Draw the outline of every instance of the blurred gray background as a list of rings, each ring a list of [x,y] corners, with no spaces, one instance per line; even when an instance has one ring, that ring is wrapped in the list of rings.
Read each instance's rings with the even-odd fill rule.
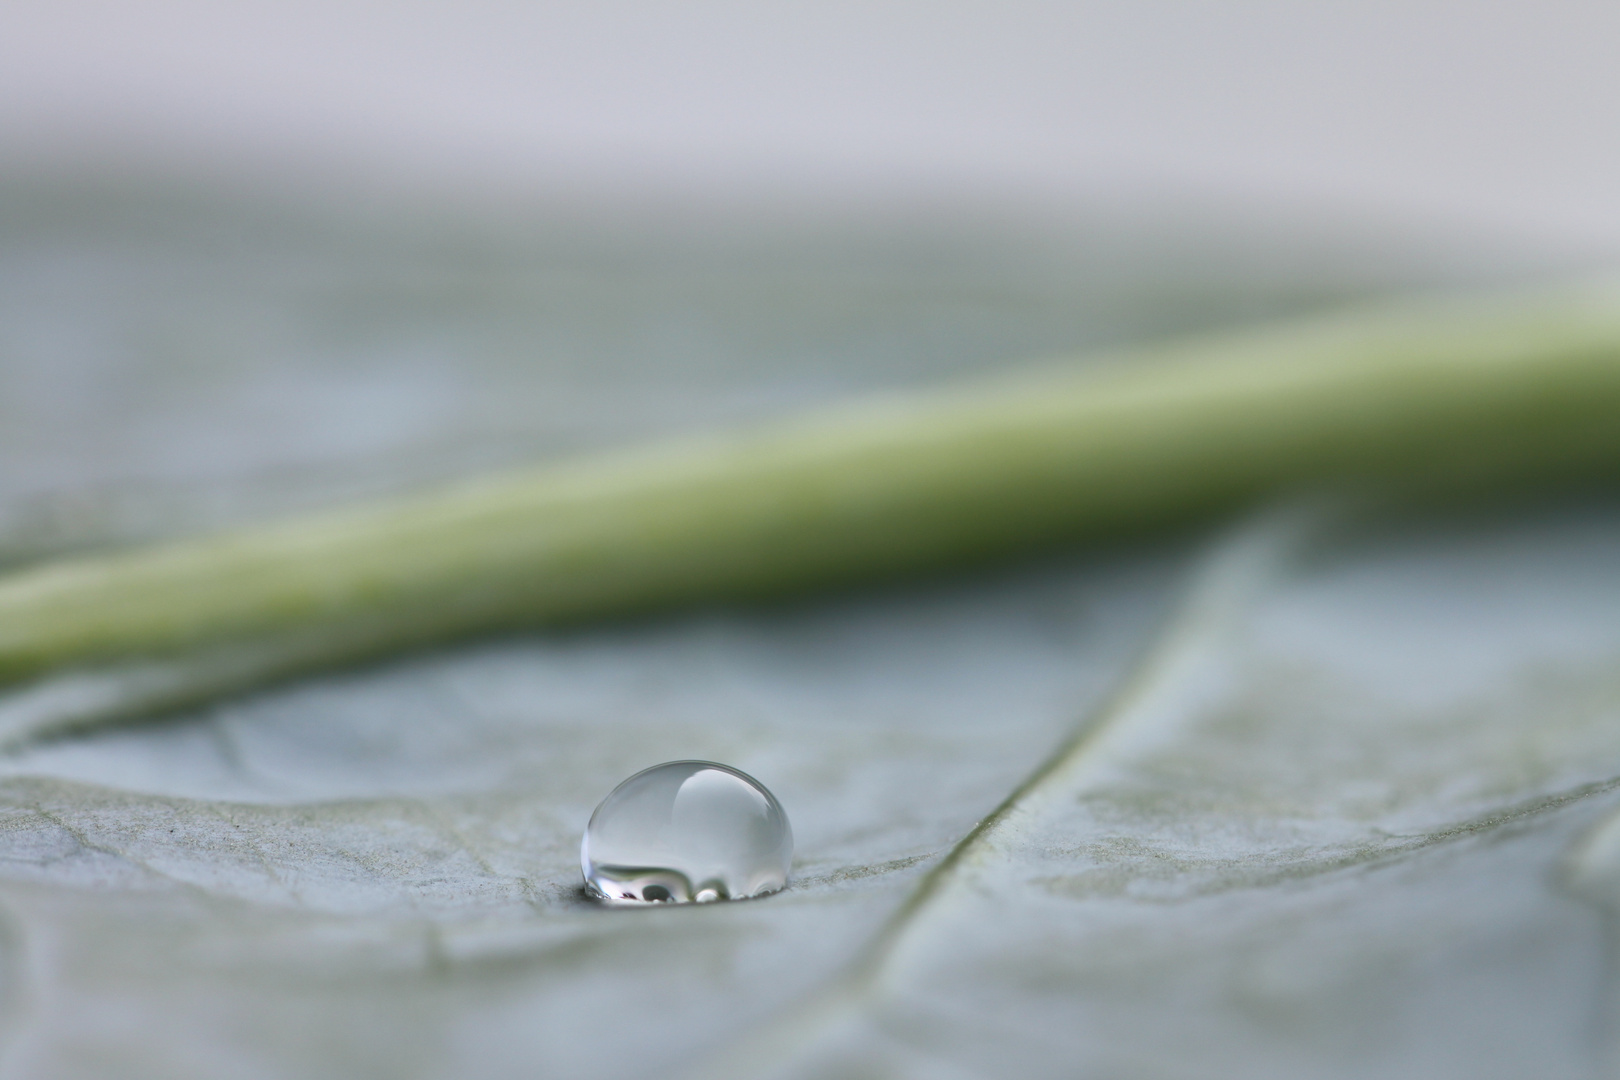
[[[1611,3],[1426,0],[1339,2],[921,3],[543,3],[340,0],[147,0],[14,0],[0,32],[0,160],[21,164],[101,163],[384,190],[427,187],[484,193],[672,191],[729,199],[788,194],[820,200],[986,196],[1003,200],[1173,196],[1435,223],[1590,251],[1620,245],[1620,9]]]

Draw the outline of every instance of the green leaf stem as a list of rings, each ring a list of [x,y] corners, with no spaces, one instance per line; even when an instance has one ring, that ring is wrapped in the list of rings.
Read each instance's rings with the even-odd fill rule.
[[[1222,513],[1283,491],[1329,485],[1488,485],[1620,472],[1620,290],[1602,285],[1528,294],[1433,301],[1152,347],[1081,363],[1060,363],[930,394],[873,399],[795,421],[549,464],[432,493],[148,548],[37,565],[0,577],[0,678],[15,683],[64,670],[107,669],[214,651],[235,657],[227,684],[470,633],[776,595],[939,569]]]

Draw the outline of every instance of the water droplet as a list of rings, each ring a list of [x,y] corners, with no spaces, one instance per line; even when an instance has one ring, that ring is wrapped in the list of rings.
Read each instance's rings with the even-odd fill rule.
[[[755,779],[726,765],[703,761],[675,761],[641,771],[617,786],[593,812],[581,846],[581,863],[587,887],[596,897],[615,904],[708,902],[758,896],[777,891],[786,883],[792,852],[792,832],[785,813],[773,795]]]

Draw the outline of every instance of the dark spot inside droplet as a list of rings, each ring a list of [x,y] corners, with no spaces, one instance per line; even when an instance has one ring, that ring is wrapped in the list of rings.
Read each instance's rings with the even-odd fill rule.
[[[669,890],[662,886],[658,885],[651,885],[644,888],[642,895],[643,900],[653,902],[661,902],[671,900],[671,895]]]

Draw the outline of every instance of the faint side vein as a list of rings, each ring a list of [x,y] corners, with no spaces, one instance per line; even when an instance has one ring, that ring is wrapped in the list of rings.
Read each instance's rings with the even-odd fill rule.
[[[1289,566],[1305,541],[1318,532],[1328,514],[1326,505],[1315,501],[1294,503],[1250,521],[1217,546],[1196,576],[1185,600],[1112,695],[1062,742],[1052,754],[934,866],[850,966],[824,987],[692,1072],[706,1077],[767,1074],[854,1015],[876,991],[902,945],[923,933],[928,919],[946,894],[966,881],[974,867],[993,857],[999,841],[1017,834],[1021,822],[1038,816],[1042,808],[1084,783],[1101,747],[1121,739],[1152,739],[1186,713],[1177,707],[1186,689],[1202,686],[1201,676],[1235,618]]]

